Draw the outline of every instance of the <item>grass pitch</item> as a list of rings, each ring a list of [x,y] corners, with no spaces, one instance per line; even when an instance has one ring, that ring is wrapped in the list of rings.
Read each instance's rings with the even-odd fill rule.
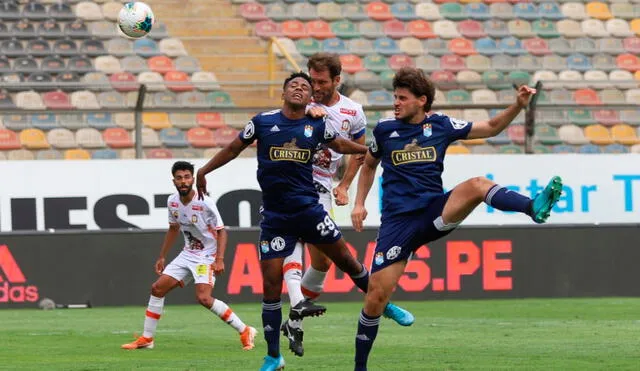
[[[369,370],[640,370],[640,298],[603,298],[599,299],[549,299],[398,302],[416,315],[416,323],[406,329],[384,318],[369,361]],[[172,306],[169,296],[163,317],[159,323],[155,350],[124,351],[119,348],[121,344],[132,340],[133,331],[141,332],[145,307],[112,307],[77,310],[0,310],[0,369],[26,370],[258,370],[267,347],[261,330],[261,309],[258,304],[230,305],[246,323],[259,329],[255,351],[242,352],[238,335],[231,328],[200,306]],[[286,339],[281,337],[281,349],[289,370],[353,370],[354,339],[361,303],[327,303],[328,311],[324,317],[305,320],[305,357],[298,358],[288,351]],[[282,315],[289,312],[286,305]]]

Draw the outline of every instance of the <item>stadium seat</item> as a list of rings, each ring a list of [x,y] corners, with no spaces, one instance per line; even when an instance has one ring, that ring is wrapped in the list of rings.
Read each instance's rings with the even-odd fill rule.
[[[635,34],[631,31],[629,23],[627,21],[620,19],[611,19],[605,22],[605,26],[607,31],[611,36],[616,37],[629,37]]]
[[[50,146],[48,142],[45,134],[42,130],[34,128],[30,128],[21,131],[19,135],[20,142],[24,148],[29,149],[48,149]]]
[[[379,22],[369,21],[365,21],[358,24],[358,31],[362,36],[366,38],[373,39],[379,38],[385,36],[384,31],[383,24]]]
[[[515,18],[513,9],[513,5],[506,2],[502,2],[498,3],[493,3],[489,6],[489,10],[491,17],[495,19],[506,20],[510,20]]]
[[[184,107],[193,108],[205,108],[209,107],[209,102],[207,101],[207,97],[205,93],[197,91],[192,91],[188,92],[184,92],[179,94],[178,99],[179,105]]]
[[[594,40],[590,38],[586,38],[581,38],[573,39],[572,43],[573,53],[585,54],[588,55],[592,54],[597,53],[597,46]]]
[[[468,91],[464,90],[456,89],[455,90],[451,90],[446,93],[447,97],[447,102],[454,104],[468,104],[472,102],[471,97],[471,96]]]
[[[586,11],[588,15],[592,18],[600,20],[607,20],[613,17],[609,9],[607,3],[593,1],[586,4]]]
[[[192,56],[180,56],[174,60],[175,66],[175,70],[176,70],[188,73],[195,73],[201,71],[201,68],[198,59]],[[123,66],[124,68],[124,63]]]
[[[191,80],[195,87],[197,89],[201,91],[211,91],[220,89],[220,85],[218,82],[216,75],[213,72],[199,71],[192,74]]]
[[[146,151],[145,150],[146,154],[145,158],[154,159],[169,159],[173,158],[173,153],[170,149],[164,148],[153,148]]]
[[[584,109],[570,109],[568,112],[568,121],[573,124],[583,126],[589,125],[595,123],[595,119],[593,117],[592,111]]]
[[[577,145],[586,144],[589,142],[585,136],[583,131],[580,127],[573,125],[562,125],[558,130],[558,134],[561,140],[565,143],[573,145]]]
[[[529,55],[521,55],[516,58],[515,64],[516,66],[515,68],[522,71],[527,71],[531,72],[535,71],[542,72],[543,66],[541,58],[535,56]],[[555,75],[552,71],[545,71]],[[552,79],[558,79],[556,77]]]
[[[614,88],[608,88],[600,91],[598,95],[600,101],[604,104],[623,104],[627,102],[625,95],[621,90]]]
[[[185,135],[180,129],[174,128],[167,128],[161,130],[159,135],[162,142],[166,147],[187,147],[189,144],[186,139]]]
[[[450,89],[456,86],[456,77],[454,73],[450,71],[443,70],[439,70],[431,73],[430,75],[430,79],[435,82],[437,86],[441,87],[443,89]]]
[[[631,54],[621,54],[616,57],[616,63],[618,68],[632,72],[636,71],[640,71],[640,59],[637,55]]]
[[[595,40],[596,46],[596,52],[599,52],[609,54],[620,54],[624,53],[623,45],[621,40],[616,38],[606,37],[608,38],[603,38]]]
[[[75,14],[77,18],[87,21],[93,21],[102,20],[103,16],[101,8],[95,2],[89,1],[83,1],[76,4],[75,9]]]
[[[332,31],[329,24],[326,21],[320,20],[309,21],[306,25],[308,36],[318,39],[326,39],[335,37],[335,35]]]
[[[215,137],[215,141],[217,146],[222,147],[226,146],[230,143],[237,138],[239,131],[233,128],[228,127],[225,127],[217,129],[212,133]]]
[[[406,2],[396,2],[391,5],[390,10],[393,16],[397,19],[403,21],[409,21],[413,20],[417,18],[415,10],[413,5]]]
[[[194,89],[193,85],[190,81],[189,76],[185,72],[179,71],[168,71],[164,76],[165,84],[168,89],[175,92],[179,92],[190,91]]]
[[[434,33],[440,37],[445,39],[449,39],[456,38],[461,36],[458,30],[456,25],[453,21],[447,20],[440,20],[433,23]]]
[[[501,20],[494,19],[483,22],[483,26],[485,31],[488,37],[495,38],[501,38],[509,36],[510,34],[507,23]]]
[[[424,19],[428,21],[436,21],[442,19],[439,9],[438,5],[431,3],[420,2],[416,6],[415,10],[418,17]]]
[[[594,69],[606,71],[610,71],[617,68],[616,62],[612,56],[608,54],[600,53],[602,54],[596,54],[590,59]]]
[[[531,23],[524,20],[516,19],[507,22],[507,26],[509,33],[511,37],[523,38],[532,37],[536,36],[532,29]]]
[[[59,151],[54,149],[49,149],[47,150],[42,150],[37,152],[36,157],[37,160],[60,160],[64,159],[64,158],[63,154]]]
[[[166,86],[164,84],[164,80],[161,74],[157,72],[146,71],[138,74],[137,80],[138,84],[142,84],[146,85],[147,91],[150,92],[158,91],[162,91],[166,90]]]
[[[339,4],[332,2],[327,2],[318,4],[317,9],[318,16],[322,19],[328,21],[338,21],[343,20],[344,16],[342,12],[342,8]]]
[[[349,98],[360,104],[364,107],[368,106],[367,94],[359,89],[356,89],[349,94]]]
[[[518,55],[525,54],[526,50],[522,47],[522,43],[519,39],[512,37],[502,38],[498,44],[498,48],[504,53],[510,55]]]
[[[640,18],[636,18],[630,22],[630,27],[633,32],[637,35],[640,36]]]
[[[51,92],[47,92],[42,95],[44,105],[50,109],[72,109],[73,107],[71,103],[67,94],[61,91],[55,91]]]
[[[453,144],[446,148],[446,155],[470,154],[471,152],[468,148],[462,145],[457,144]]]
[[[610,36],[606,29],[604,24],[602,21],[595,19],[588,19],[581,22],[582,30],[586,36],[598,38]]]
[[[384,38],[379,38],[374,41],[373,46],[375,52],[386,56],[390,56],[396,54],[400,54],[401,52],[396,43],[393,39],[386,37],[382,37]]]
[[[283,33],[281,25],[270,20],[265,20],[267,21],[262,21],[255,24],[254,31],[258,37],[267,39],[271,37],[279,37],[283,36]]]
[[[161,54],[158,44],[153,40],[148,38],[136,39],[133,44],[134,52],[138,55],[145,58],[149,58]]]
[[[245,3],[240,6],[240,15],[245,19],[252,22],[265,20],[268,19],[263,5],[255,2],[251,2],[249,3]]]
[[[561,71],[567,69],[567,63],[566,58],[561,57],[557,55],[552,54],[550,55],[545,55],[542,60],[542,65],[545,70],[557,71]]]
[[[409,33],[406,27],[406,23],[396,20],[391,20],[383,22],[383,29],[385,36],[395,39],[398,39],[409,36]]]
[[[544,39],[540,38],[531,38],[524,40],[523,45],[526,50],[530,53],[534,55],[544,55],[552,53],[547,43]]]
[[[470,66],[472,66],[475,71],[483,72],[491,69],[491,60],[487,57],[483,55],[472,55],[466,58],[466,64]]]
[[[164,55],[159,56],[155,56],[148,59],[147,62],[148,66],[151,71],[156,72],[163,74],[172,71],[177,70],[172,59]]]
[[[13,65],[15,72],[22,73],[31,73],[38,72],[39,68],[36,60],[30,57],[21,57],[15,59]]]
[[[626,146],[621,144],[614,143],[614,144],[607,145],[602,147],[602,153],[615,154],[625,154],[630,152],[629,147]]]
[[[374,107],[389,107],[393,105],[393,96],[388,91],[384,90],[377,90],[369,93],[367,99],[369,106]]]
[[[629,20],[634,19],[634,16],[638,16],[634,11],[634,5],[630,3],[612,3],[610,9],[613,17],[618,18]]]
[[[471,153],[474,154],[497,154],[497,150],[494,146],[490,145],[482,144],[480,145],[475,145],[471,147]]]
[[[128,131],[123,128],[120,127],[116,128],[109,128],[104,130],[102,134],[104,142],[111,148],[128,148],[133,147],[134,143],[132,141]]]
[[[91,156],[90,152],[84,149],[69,149],[64,152],[64,159],[67,160],[90,160]]]
[[[570,69],[583,72],[591,70],[593,68],[590,61],[588,57],[582,54],[571,54],[567,59],[567,67]]]
[[[445,55],[440,58],[440,67],[445,70],[457,72],[467,69],[464,59],[457,55],[451,54],[449,55]]]
[[[521,146],[515,145],[503,145],[498,148],[498,153],[503,154],[523,154],[524,152],[523,148]]]
[[[372,20],[381,21],[385,21],[393,19],[393,16],[388,5],[382,2],[378,1],[374,1],[366,5],[366,10],[367,14]]]
[[[552,153],[557,154],[568,154],[575,153],[576,151],[574,147],[569,145],[563,144],[559,144],[561,145],[556,145],[552,147]]]
[[[187,139],[192,147],[200,148],[215,147],[216,143],[213,132],[207,128],[201,127],[195,127],[188,130],[187,135]]]
[[[20,139],[17,133],[13,131],[8,129],[4,129],[0,128],[0,150],[5,150],[20,149],[21,147]]]
[[[450,54],[450,52],[448,48],[448,44],[446,40],[438,38],[433,38],[431,39],[427,39],[423,41],[424,48],[428,54],[436,56],[440,56]]]
[[[367,91],[381,89],[382,87],[381,81],[378,75],[370,71],[360,71],[362,72],[357,72],[354,76],[355,87],[356,85],[360,89]]]
[[[337,55],[349,54],[349,52],[344,41],[340,39],[336,38],[331,38],[323,40],[322,48],[324,52],[339,54]]]
[[[34,128],[42,130],[49,130],[54,129],[59,127],[55,114],[48,113],[50,114],[36,114],[32,115],[31,120],[31,124]],[[1,123],[0,126],[1,128]]]
[[[115,127],[113,122],[111,113],[88,113],[87,116],[87,122],[90,127],[100,130],[104,130],[108,128]]]
[[[100,71],[107,74],[117,73],[122,71],[122,67],[119,60],[113,56],[100,56],[95,59],[95,66],[96,70]]]
[[[342,66],[343,71],[352,74],[365,70],[364,64],[361,58],[356,55],[350,54],[346,55],[340,55],[340,59]]]
[[[488,20],[492,18],[489,7],[485,4],[478,1],[473,1],[465,6],[465,11],[468,16],[473,20],[482,21]]]
[[[630,89],[626,91],[625,96],[625,101],[631,105],[637,106],[640,107],[640,88],[636,88],[634,89]],[[609,102],[605,102],[603,103],[607,103]],[[622,94],[621,91],[620,94]],[[620,100],[622,99],[617,99]]]
[[[482,23],[475,20],[465,20],[458,23],[458,28],[461,34],[465,38],[469,38],[474,39],[486,37],[487,33],[484,31]]]
[[[598,110],[593,112],[593,116],[596,121],[602,125],[609,126],[617,124],[621,122],[618,112],[615,110]]]
[[[528,2],[520,2],[513,5],[513,10],[515,18],[518,18],[526,20],[537,20],[539,17],[538,10],[535,4]]]
[[[77,131],[75,135],[75,139],[78,146],[82,148],[105,148],[105,143],[100,132],[96,129],[92,128],[82,128]]]
[[[39,94],[33,91],[22,91],[17,93],[15,97],[15,102],[17,107],[22,109],[31,110],[42,110],[46,108]]]
[[[538,37],[545,38],[555,38],[561,35],[556,27],[555,22],[542,19],[543,20],[537,20],[532,23],[532,30]]]
[[[468,18],[465,8],[460,4],[456,2],[445,3],[440,5],[439,9],[441,14],[443,18],[451,20],[458,21]]]
[[[97,97],[99,105],[104,108],[114,109],[123,108],[127,107],[126,99],[124,95],[116,91],[108,91],[99,93]]]
[[[356,25],[352,22],[348,20],[345,19],[341,20],[335,21],[330,24],[331,30],[338,38],[345,39],[351,39],[356,38],[361,36]]]
[[[193,125],[191,125],[191,120],[183,120],[189,123],[189,126],[182,124],[178,126],[174,122],[174,126],[182,128],[184,129],[199,126],[211,129],[215,129],[227,126],[224,121],[223,116],[218,112],[202,112],[197,114],[194,118]],[[172,118],[172,123],[174,120]]]
[[[179,159],[198,159],[203,158],[203,156],[202,151],[191,148],[188,148],[184,149],[173,149],[173,152],[174,158]],[[244,149],[246,150],[242,152],[248,151],[250,149]]]
[[[562,4],[561,9],[563,16],[566,18],[578,20],[583,20],[589,18],[589,15],[587,15],[584,4],[579,2],[567,2]]]
[[[546,145],[550,145],[561,144],[562,141],[558,134],[557,130],[553,127],[546,125],[537,123],[535,127],[535,139],[539,142]]]
[[[172,108],[174,109],[182,106],[182,104],[178,103],[178,98],[176,93],[168,91],[161,92],[153,93],[152,92],[153,106],[157,108]]]
[[[364,9],[362,5],[358,3],[349,3],[342,5],[342,10],[341,14],[343,14],[346,19],[353,21],[363,21],[369,19],[368,15],[366,14]]]
[[[91,153],[91,159],[106,160],[113,160],[118,159],[118,154],[115,150],[109,149],[98,149],[100,150],[96,150]]]
[[[473,91],[471,95],[472,102],[479,105],[486,104],[493,104],[498,103],[497,97],[495,93],[491,90],[487,89],[479,89]],[[450,98],[448,102],[451,102]]]
[[[235,105],[231,99],[228,93],[220,91],[212,92],[206,94],[207,100],[212,106],[217,107],[234,107]]]
[[[484,83],[491,89],[503,89],[511,87],[506,77],[502,72],[498,71],[485,71],[482,75]]]
[[[169,120],[168,114],[164,112],[143,112],[142,117],[142,122],[144,126],[155,130],[159,130],[171,127],[171,123]]]
[[[475,48],[479,54],[491,56],[498,54],[502,52],[495,41],[491,38],[485,37],[487,38],[481,38],[475,41]]]
[[[161,142],[157,132],[149,127],[142,127],[142,146],[146,148],[151,147],[160,147],[162,143]],[[136,135],[135,130],[131,132],[131,136],[134,144],[136,140]]]
[[[136,91],[140,88],[136,78],[132,73],[128,72],[117,72],[110,75],[109,81],[111,85],[116,91],[123,92]]]
[[[598,145],[605,145],[612,144],[613,140],[608,129],[601,125],[590,125],[585,128],[585,135],[588,140],[592,143]]]
[[[448,46],[451,51],[452,52],[459,55],[466,56],[470,55],[477,54],[477,51],[475,50],[473,42],[467,39],[461,38],[456,38],[449,41],[449,45]]]
[[[624,145],[634,145],[640,143],[640,139],[638,137],[635,129],[630,126],[626,124],[619,124],[611,127],[611,136],[614,141],[620,143]]]
[[[440,62],[439,58],[437,58],[431,55],[423,55],[416,58],[415,61],[416,67],[425,71],[426,72],[430,72],[440,70]]]
[[[630,54],[634,54],[636,55],[640,54],[640,38],[638,37],[626,37],[628,38],[624,39],[623,44],[625,51]]]

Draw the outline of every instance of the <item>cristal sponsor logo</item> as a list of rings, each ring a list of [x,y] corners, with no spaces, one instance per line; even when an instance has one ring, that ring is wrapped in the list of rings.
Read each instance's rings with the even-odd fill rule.
[[[395,166],[408,163],[417,162],[432,162],[436,161],[437,156],[436,151],[434,146],[426,147],[422,147],[418,146],[416,138],[410,144],[405,145],[403,150],[398,150],[392,151],[391,156],[394,167]]]
[[[6,245],[0,245],[0,303],[13,303],[36,302],[39,296],[37,287],[35,286],[26,284],[26,278],[17,262]]]
[[[281,147],[271,147],[269,152],[269,156],[272,161],[292,161],[297,162],[306,163],[310,160],[311,156],[311,149],[302,149],[296,146],[296,138],[292,138],[291,142],[286,143]]]

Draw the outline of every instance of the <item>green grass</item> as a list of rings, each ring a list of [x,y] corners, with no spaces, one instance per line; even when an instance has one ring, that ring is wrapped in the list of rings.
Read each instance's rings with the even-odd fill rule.
[[[406,302],[400,303],[416,315],[416,324],[405,329],[384,318],[369,362],[369,370],[640,370],[640,299],[620,298],[599,299],[551,299]],[[258,370],[267,346],[260,332],[255,351],[242,352],[237,334],[229,327],[199,306],[173,306],[169,304],[159,324],[155,350],[127,351],[119,349],[120,344],[131,341],[133,331],[141,331],[145,307],[129,307],[97,308],[86,310],[0,310],[0,368],[15,370]],[[361,303],[327,303],[328,311],[324,318],[313,318],[305,321],[305,357],[299,358],[288,352],[286,340],[281,337],[281,347],[289,370],[348,370],[353,368],[354,337]],[[260,329],[260,307],[256,304],[231,306],[244,321]]]

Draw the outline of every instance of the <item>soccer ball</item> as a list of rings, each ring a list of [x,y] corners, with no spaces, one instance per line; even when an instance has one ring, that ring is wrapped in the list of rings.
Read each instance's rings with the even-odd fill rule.
[[[155,17],[150,7],[146,4],[142,2],[131,2],[125,4],[119,13],[118,20],[118,25],[121,31],[126,35],[132,38],[140,38],[145,36],[150,32],[152,27],[155,22]]]

